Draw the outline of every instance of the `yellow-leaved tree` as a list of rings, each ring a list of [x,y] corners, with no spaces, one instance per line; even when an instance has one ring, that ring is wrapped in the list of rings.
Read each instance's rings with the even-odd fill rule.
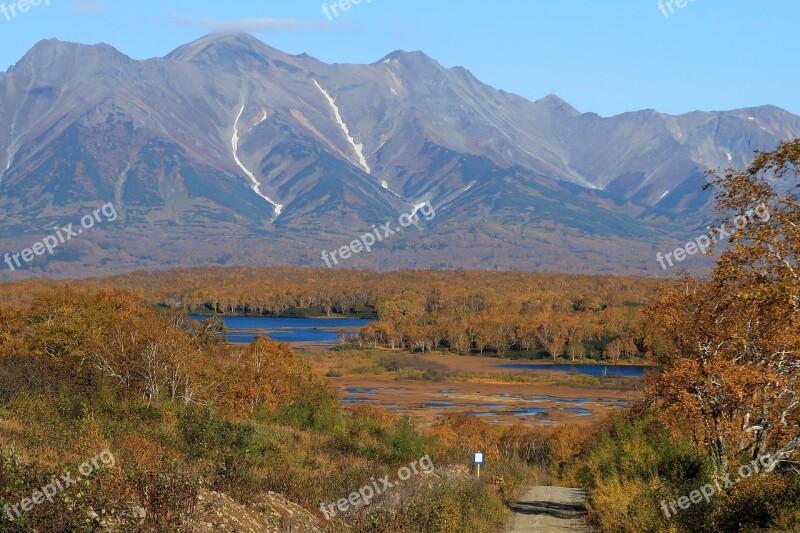
[[[647,314],[656,337],[667,343],[663,372],[651,378],[647,390],[647,401],[667,414],[664,419],[689,432],[698,446],[711,453],[721,468],[745,453],[754,459],[768,454],[774,459],[770,468],[795,468],[800,446],[800,272],[797,261],[800,244],[800,202],[797,195],[800,139],[781,144],[774,152],[759,154],[746,172],[731,171],[712,173],[712,184],[717,187],[717,208],[723,222],[712,236],[728,245],[708,280],[684,280],[671,286]]]

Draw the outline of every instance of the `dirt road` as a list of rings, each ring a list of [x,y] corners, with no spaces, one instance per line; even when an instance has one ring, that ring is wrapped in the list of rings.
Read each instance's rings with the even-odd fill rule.
[[[585,492],[580,489],[544,486],[535,486],[528,489],[512,507],[514,514],[506,533],[587,533],[591,531],[585,524],[584,520],[585,510],[584,506]]]

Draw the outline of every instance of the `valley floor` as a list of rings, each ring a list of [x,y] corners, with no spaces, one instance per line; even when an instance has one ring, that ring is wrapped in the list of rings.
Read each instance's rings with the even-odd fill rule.
[[[391,357],[406,361],[412,368],[383,372],[374,360],[381,357],[380,352],[307,350],[306,355],[320,374],[325,374],[346,407],[359,404],[378,405],[408,416],[418,427],[430,427],[444,414],[471,413],[492,424],[512,424],[520,422],[527,426],[560,425],[591,426],[616,411],[627,408],[640,398],[641,379],[609,379],[547,371],[524,371],[496,367],[508,361],[495,358],[434,354],[391,353]],[[432,374],[420,369],[434,369]]]
[[[628,406],[639,397],[636,392],[587,389],[583,388],[522,383],[400,380],[388,377],[362,376],[364,377],[328,378],[336,388],[345,406],[360,403],[366,403],[386,406],[390,409],[410,416],[415,425],[425,427],[432,425],[437,418],[447,413],[473,413],[490,423],[511,424],[522,421],[525,425],[560,424],[570,424],[585,427],[591,426],[614,411]]]

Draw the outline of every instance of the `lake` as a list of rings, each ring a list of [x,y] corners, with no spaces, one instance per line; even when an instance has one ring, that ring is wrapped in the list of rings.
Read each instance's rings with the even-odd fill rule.
[[[509,364],[494,365],[498,368],[520,370],[553,371],[576,373],[593,376],[628,377],[643,377],[645,373],[656,369],[656,367],[640,365],[606,365],[590,364],[580,365],[558,364],[520,364],[515,363]]]
[[[266,336],[280,342],[331,345],[336,343],[339,339],[341,330],[353,334],[357,333],[360,328],[370,323],[372,319],[336,318],[287,318],[236,316],[220,316],[228,330],[225,336],[230,343],[250,343],[258,335]],[[207,317],[193,314],[192,319],[200,321]]]

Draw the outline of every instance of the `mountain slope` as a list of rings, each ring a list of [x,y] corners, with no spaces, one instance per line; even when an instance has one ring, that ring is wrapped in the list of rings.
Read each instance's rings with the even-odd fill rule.
[[[75,221],[97,207],[112,201],[120,218],[99,228],[3,277],[35,275],[80,276],[103,272],[202,264],[322,264],[321,251],[336,249],[429,201],[436,216],[412,231],[398,232],[371,253],[356,255],[345,266],[384,268],[416,267],[499,268],[659,274],[654,254],[707,222],[711,194],[701,191],[704,171],[719,166],[746,166],[755,150],[770,150],[782,139],[800,136],[800,118],[772,106],[722,112],[696,112],[674,117],[647,110],[607,118],[579,112],[553,94],[534,102],[484,85],[463,67],[447,69],[420,52],[394,52],[370,65],[328,65],[306,55],[291,56],[242,34],[213,34],[181,47],[162,58],[136,62],[108,45],[89,46],[52,40],[40,42],[0,79],[0,246],[15,254],[52,232],[52,227]]]

